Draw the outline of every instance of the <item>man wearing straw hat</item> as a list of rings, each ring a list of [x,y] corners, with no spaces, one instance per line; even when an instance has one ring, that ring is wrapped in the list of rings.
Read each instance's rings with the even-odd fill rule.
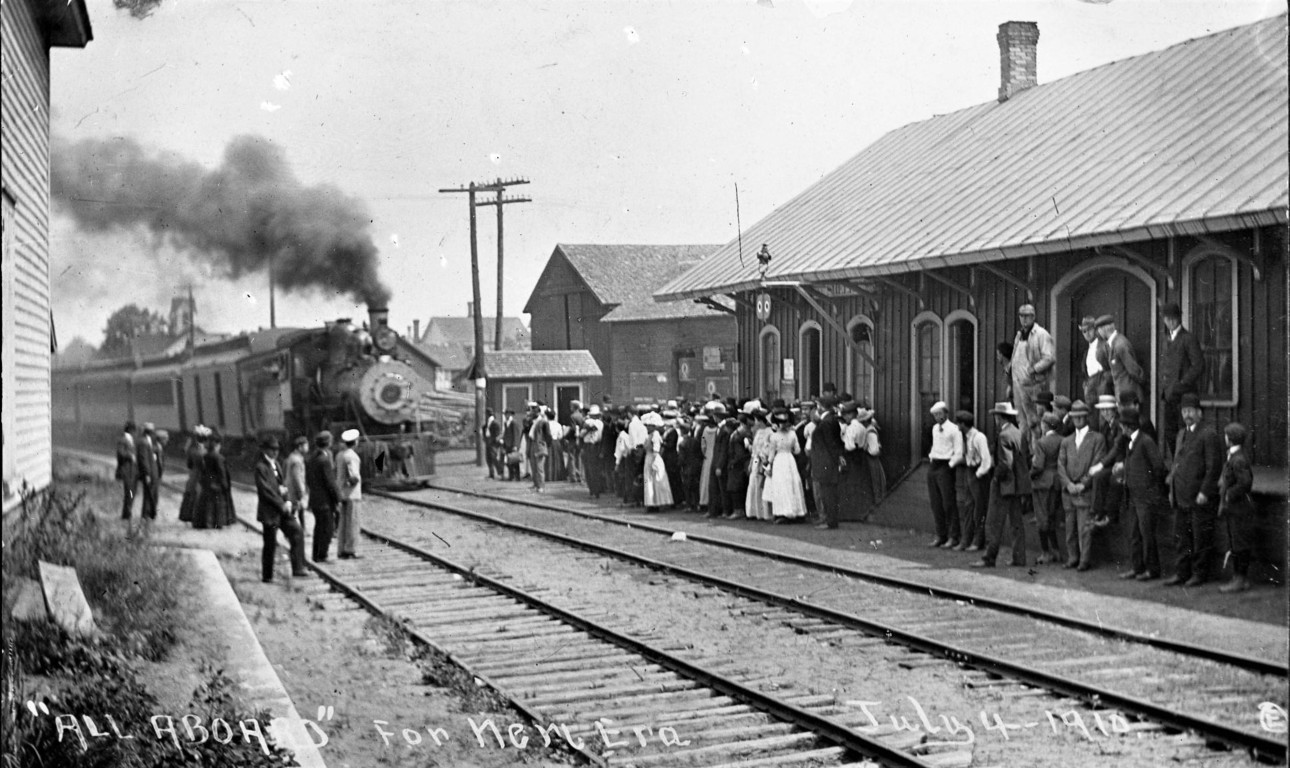
[[[1011,550],[1011,565],[1026,566],[1025,541],[1025,530],[1022,517],[1022,499],[1031,494],[1030,457],[1026,451],[1018,424],[1018,412],[1012,402],[998,402],[992,412],[995,416],[997,437],[990,505],[986,520],[986,547],[982,560],[969,564],[973,567],[994,567],[1001,547],[1004,524],[1008,527]]]
[[[1065,514],[1067,557],[1064,567],[1085,571],[1091,568],[1091,550],[1094,527],[1093,522],[1094,480],[1090,473],[1091,468],[1103,453],[1105,444],[1102,434],[1088,426],[1090,410],[1085,402],[1077,400],[1072,405],[1069,416],[1074,429],[1071,434],[1062,439],[1057,468],[1059,484],[1062,490],[1062,503]]]

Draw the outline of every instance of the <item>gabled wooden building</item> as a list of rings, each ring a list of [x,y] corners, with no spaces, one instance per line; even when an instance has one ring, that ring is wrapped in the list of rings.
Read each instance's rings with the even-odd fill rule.
[[[1059,350],[1052,389],[1077,396],[1086,347],[1076,325],[1083,315],[1114,314],[1150,374],[1149,408],[1159,424],[1161,403],[1154,369],[1166,336],[1159,310],[1167,301],[1181,304],[1185,325],[1199,336],[1209,367],[1202,386],[1207,419],[1220,425],[1235,419],[1251,426],[1260,487],[1285,496],[1287,458],[1287,127],[1287,17],[1283,15],[1096,68],[1049,83],[1035,84],[1036,25],[1013,21],[999,27],[1003,79],[998,99],[893,130],[742,233],[744,243],[765,244],[771,259],[763,273],[754,259],[741,266],[734,241],[655,293],[659,300],[709,300],[720,295],[737,301],[744,394],[805,399],[829,381],[874,403],[883,431],[885,468],[893,481],[910,474],[926,454],[932,402],[973,410],[981,424],[1008,384],[993,354],[997,343],[1014,340],[1019,306],[1032,302]],[[768,316],[759,318],[758,298],[771,302]]]
[[[739,387],[736,330],[732,302],[724,297],[703,303],[655,303],[652,292],[717,249],[714,245],[677,245],[557,244],[523,311],[530,313],[533,350],[590,350],[603,375],[588,381],[587,402],[599,402],[605,394],[618,403],[655,401],[679,396],[700,397],[709,391],[731,394]]]
[[[0,93],[0,234],[2,249],[0,304],[3,308],[2,392],[0,398],[3,469],[3,507],[6,512],[19,503],[23,490],[39,490],[50,484],[52,455],[50,365],[55,342],[50,291],[49,224],[49,181],[50,47],[84,48],[93,36],[84,0],[7,0],[0,5],[0,45],[4,52],[4,70]]]

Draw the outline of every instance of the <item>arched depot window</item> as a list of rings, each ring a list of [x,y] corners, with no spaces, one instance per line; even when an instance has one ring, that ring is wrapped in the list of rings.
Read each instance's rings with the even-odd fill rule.
[[[1199,384],[1200,397],[1206,404],[1235,405],[1237,398],[1235,385],[1239,360],[1239,347],[1237,343],[1238,323],[1237,261],[1221,252],[1207,250],[1193,253],[1184,262],[1184,324],[1196,337],[1202,349],[1206,363],[1206,371]]]
[[[845,390],[850,391],[858,398],[872,404],[875,398],[875,372],[870,360],[875,360],[874,325],[871,319],[863,315],[857,315],[847,324],[847,332],[852,344],[868,354],[868,359],[858,353],[849,345],[847,349],[847,365]]]
[[[781,366],[780,335],[778,330],[774,326],[768,325],[762,329],[759,342],[760,390],[763,396],[773,399],[780,396],[780,370]]]
[[[821,394],[822,362],[822,331],[820,325],[811,320],[802,325],[799,331],[799,357],[798,364],[799,398],[817,397]]]

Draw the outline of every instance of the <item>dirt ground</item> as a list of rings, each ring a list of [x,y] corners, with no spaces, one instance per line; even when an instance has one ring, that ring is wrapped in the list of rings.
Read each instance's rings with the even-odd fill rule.
[[[515,711],[479,706],[478,696],[465,697],[456,688],[427,683],[421,666],[411,658],[416,649],[394,636],[368,613],[327,590],[318,577],[264,584],[259,579],[259,551],[240,557],[224,557],[220,560],[264,649],[302,717],[314,718],[322,706],[335,713],[318,721],[330,740],[320,750],[329,768],[455,766],[467,768],[502,768],[508,766],[552,766],[566,764],[562,757],[531,746],[521,750],[511,745],[499,749],[489,730],[485,734],[488,746],[481,747],[468,718],[479,724],[490,718],[504,734],[508,723],[523,722]],[[441,728],[448,736],[437,746],[426,729]]]

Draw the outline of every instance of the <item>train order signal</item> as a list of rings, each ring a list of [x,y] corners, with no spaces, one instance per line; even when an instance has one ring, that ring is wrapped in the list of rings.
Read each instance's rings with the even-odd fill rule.
[[[771,311],[771,297],[769,293],[759,293],[756,299],[756,315],[759,320],[765,321],[769,319]]]

